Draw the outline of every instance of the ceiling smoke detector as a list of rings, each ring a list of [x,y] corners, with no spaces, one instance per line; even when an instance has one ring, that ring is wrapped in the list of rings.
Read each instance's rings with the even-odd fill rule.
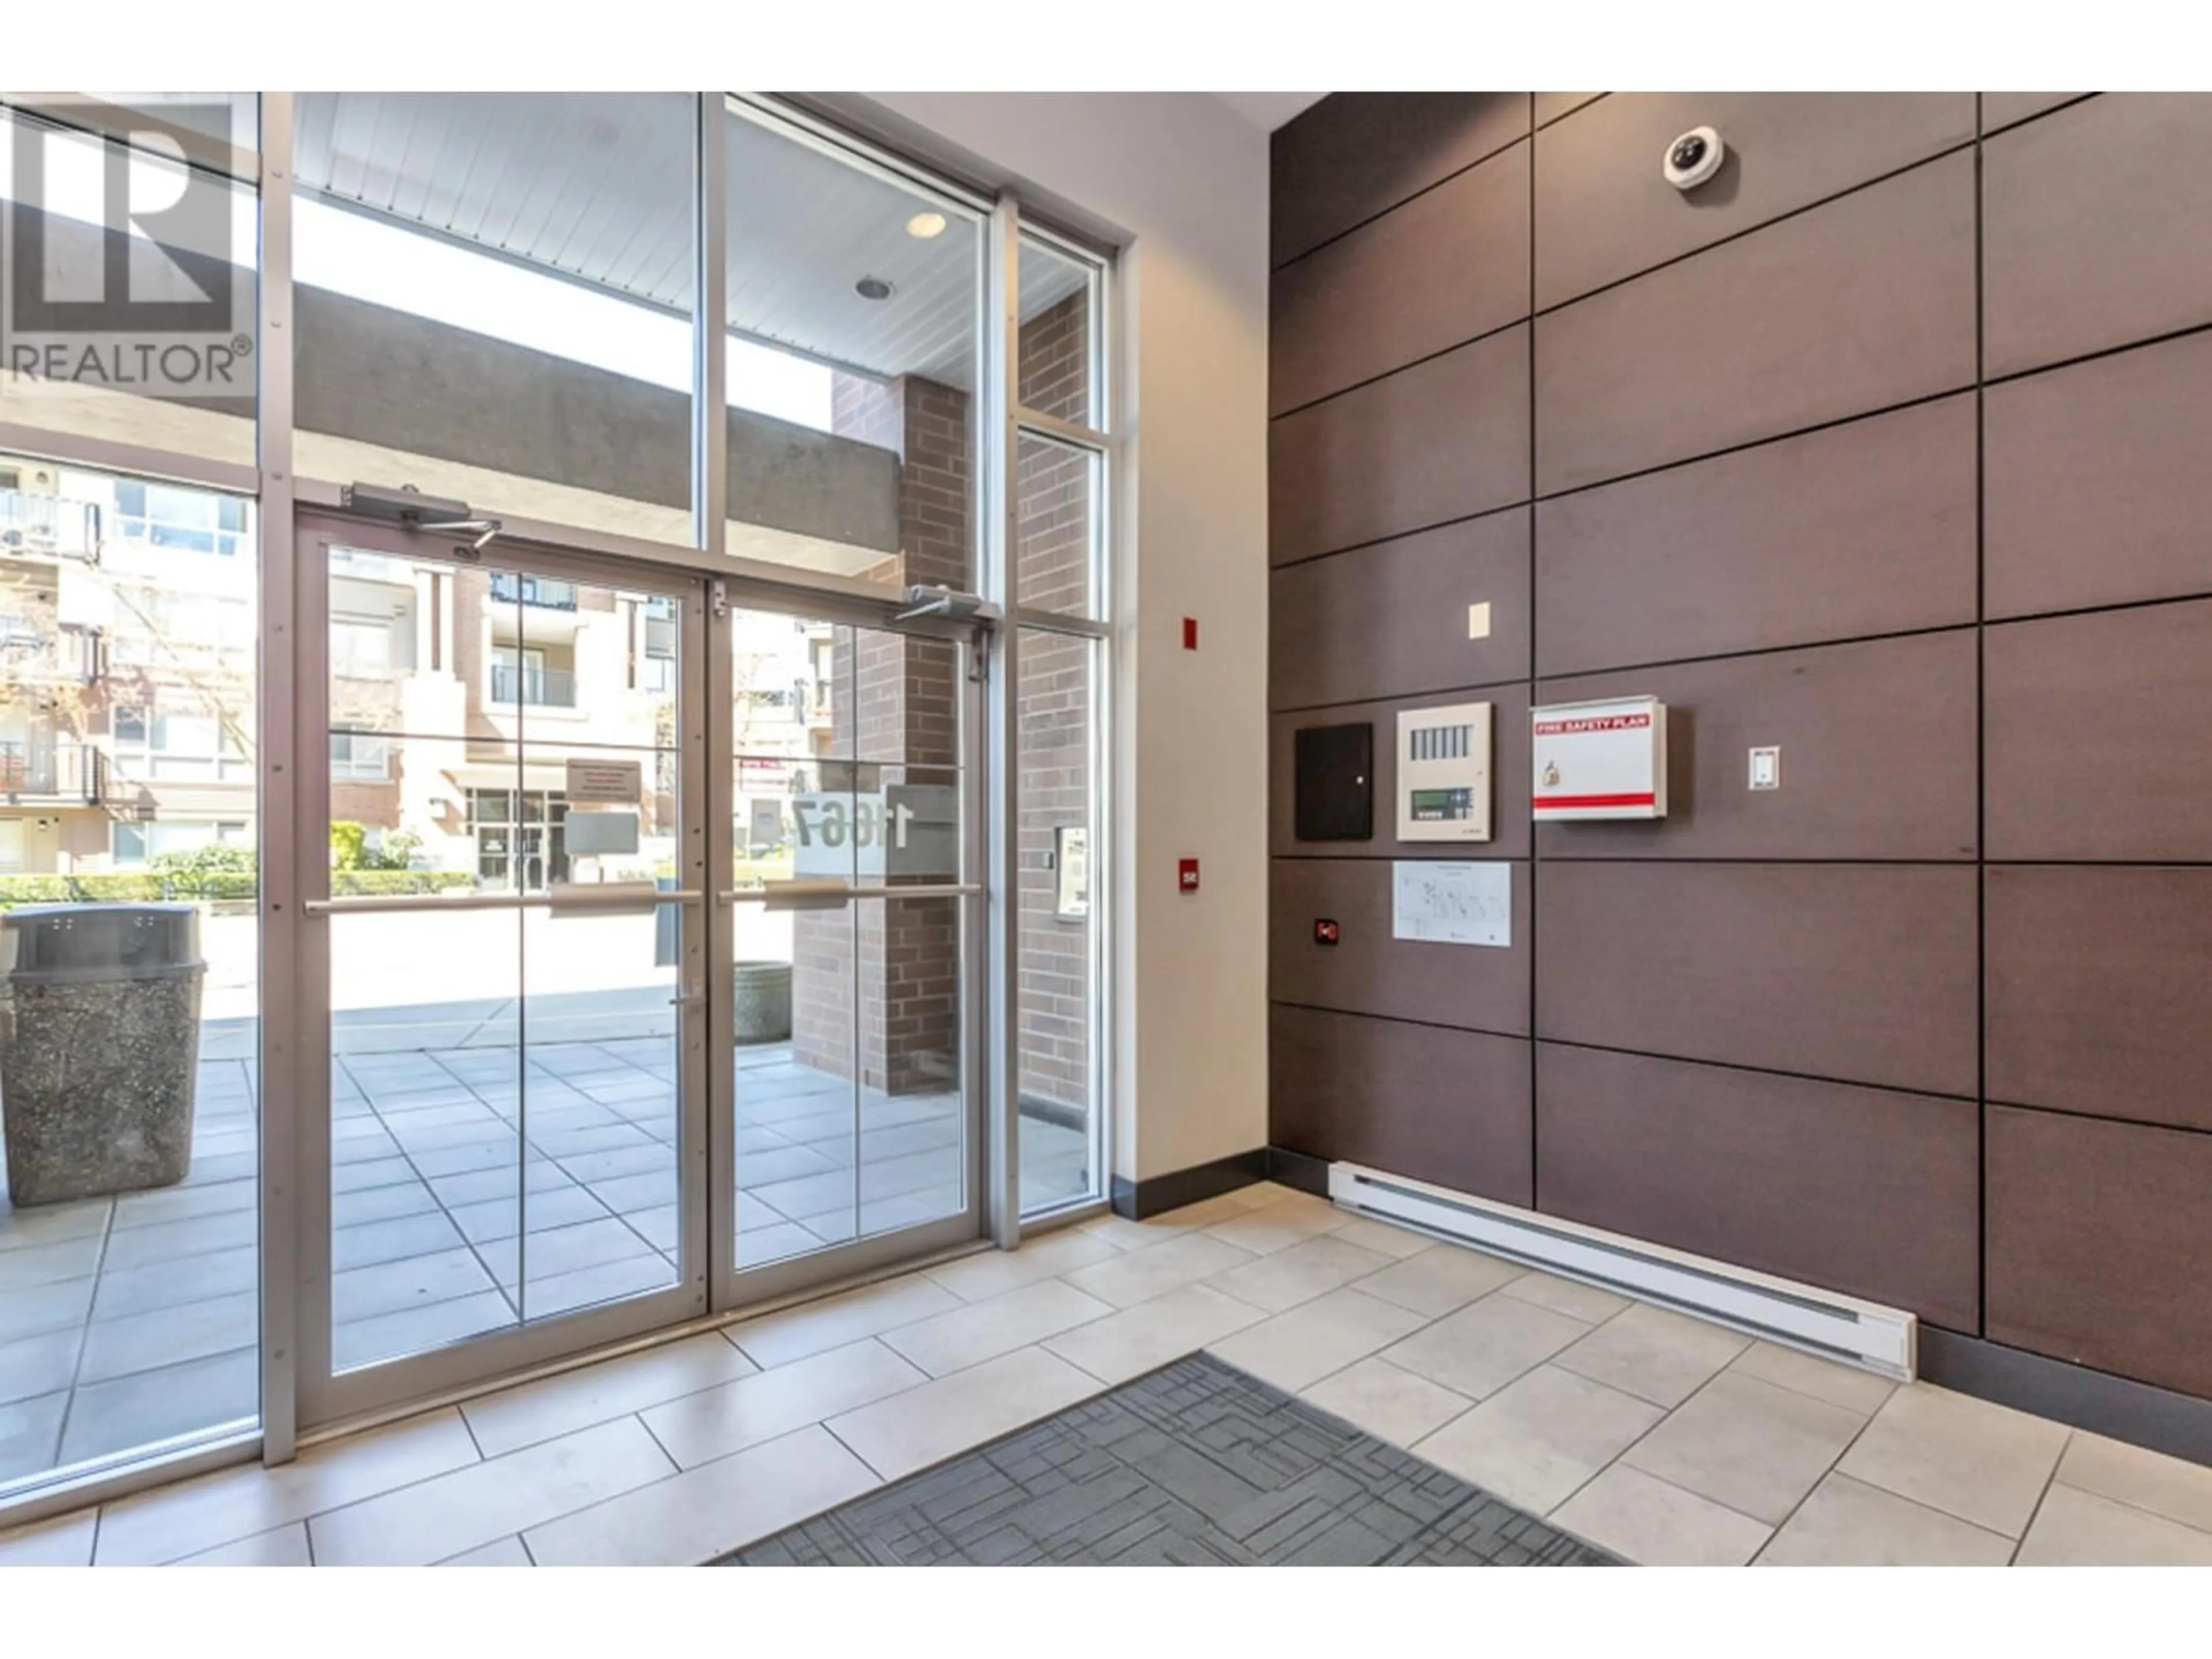
[[[872,301],[879,301],[888,299],[893,292],[892,283],[882,278],[868,276],[861,278],[854,285],[855,291],[861,298]]]

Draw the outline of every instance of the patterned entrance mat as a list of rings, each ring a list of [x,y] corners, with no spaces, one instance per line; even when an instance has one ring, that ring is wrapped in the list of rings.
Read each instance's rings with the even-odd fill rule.
[[[874,1492],[720,1559],[720,1565],[1601,1565],[1623,1564],[1480,1490],[1202,1352],[1173,1364],[1003,1439]]]

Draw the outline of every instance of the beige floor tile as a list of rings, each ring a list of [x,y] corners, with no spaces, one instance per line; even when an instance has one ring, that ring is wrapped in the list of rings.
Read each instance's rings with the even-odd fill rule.
[[[1540,1365],[1413,1447],[1418,1455],[1521,1507],[1542,1515],[1561,1504],[1659,1420],[1663,1413],[1654,1405],[1553,1365]]]
[[[86,1566],[92,1563],[97,1510],[87,1509],[46,1521],[0,1530],[0,1567],[27,1566]]]
[[[2074,1431],[2057,1468],[2056,1479],[2068,1486],[2149,1511],[2203,1531],[2212,1532],[2212,1469],[2081,1431]]]
[[[109,1504],[103,1511],[96,1557],[101,1565],[155,1565],[177,1559],[475,1464],[479,1453],[459,1411],[450,1407],[301,1450],[295,1462],[270,1470],[253,1462]]]
[[[1278,1313],[1391,1265],[1389,1257],[1328,1235],[1315,1237],[1236,1266],[1207,1281],[1211,1285],[1262,1310]]]
[[[323,1565],[427,1565],[599,1502],[673,1474],[676,1468],[637,1419],[623,1417],[311,1518],[308,1526],[315,1559]]]
[[[1099,1383],[1088,1373],[1040,1347],[1023,1348],[829,1420],[826,1427],[886,1480],[897,1479],[1056,1413],[1099,1390]]]
[[[1501,1287],[1502,1292],[1596,1325],[1632,1305],[1632,1298],[1598,1287],[1542,1271],[1528,1271]]]
[[[859,1496],[880,1483],[870,1469],[822,1427],[809,1427],[532,1528],[524,1536],[531,1556],[540,1565],[692,1565],[750,1543]]]
[[[1464,1396],[1380,1358],[1371,1358],[1357,1362],[1301,1391],[1304,1400],[1389,1443],[1407,1449],[1467,1410],[1472,1402]]]
[[[754,1373],[759,1368],[718,1333],[709,1332],[505,1390],[465,1404],[461,1407],[483,1455],[491,1457]]]
[[[185,1558],[176,1565],[182,1566],[257,1566],[304,1567],[313,1565],[306,1523],[295,1522]]]
[[[908,1275],[818,1301],[807,1303],[730,1327],[726,1334],[757,1364],[769,1369],[957,1308],[961,1301],[944,1287],[921,1275]]]
[[[1346,1288],[1331,1292],[1209,1345],[1207,1350],[1224,1361],[1288,1391],[1296,1392],[1407,1335],[1422,1323],[1421,1316]]]
[[[1205,1235],[1257,1255],[1269,1254],[1334,1231],[1353,1218],[1350,1213],[1311,1195],[1294,1193],[1276,1202],[1217,1222],[1205,1229]]]
[[[1640,1303],[1620,1313],[1558,1357],[1560,1365],[1669,1409],[1682,1403],[1748,1346],[1749,1339],[1733,1331],[1662,1308]]]
[[[1495,1256],[1450,1244],[1439,1243],[1378,1271],[1359,1283],[1362,1291],[1434,1318],[1448,1314],[1521,1277],[1527,1270]]]
[[[1186,1230],[1204,1227],[1247,1213],[1253,1206],[1250,1201],[1232,1192],[1163,1212],[1147,1221],[1146,1225]]]
[[[1439,1242],[1430,1235],[1399,1224],[1362,1216],[1334,1230],[1331,1236],[1395,1258],[1405,1258],[1431,1248]]]
[[[926,1375],[874,1338],[864,1340],[806,1358],[645,1410],[641,1415],[647,1427],[680,1467],[690,1468],[926,1382]]]
[[[1261,1310],[1202,1285],[1189,1285],[1052,1338],[1042,1346],[1106,1383],[1120,1384],[1191,1353],[1265,1317]]]
[[[435,1565],[447,1567],[467,1567],[489,1566],[527,1568],[534,1565],[520,1536],[516,1535],[496,1540],[493,1542],[447,1559]]]
[[[2212,1566],[2212,1534],[2142,1510],[2066,1486],[2054,1484],[2045,1497],[2015,1557],[2018,1565]]]
[[[885,1334],[880,1340],[932,1376],[941,1376],[1046,1339],[1114,1312],[1113,1306],[1059,1279],[1047,1279]]]
[[[1129,1307],[1185,1285],[1209,1278],[1253,1260],[1252,1254],[1201,1233],[1189,1233],[1066,1273],[1066,1281],[1086,1293],[1120,1307]]]
[[[967,1302],[983,1301],[1034,1282],[1108,1259],[1118,1254],[1118,1247],[1102,1236],[1070,1227],[1023,1243],[1016,1251],[988,1250],[925,1270],[926,1276]]]
[[[1842,1473],[2015,1538],[2026,1527],[2064,1445],[2069,1431],[2048,1421],[1923,1383],[1897,1388],[1838,1465]]]
[[[1877,1410],[1898,1385],[1887,1377],[1760,1340],[1732,1362],[1730,1369],[1869,1416]]]
[[[1831,1474],[1820,1483],[1759,1556],[1757,1565],[1838,1566],[1923,1565],[2003,1566],[2013,1554],[2014,1540],[1844,1475]]]
[[[1109,1212],[1077,1224],[1068,1230],[1071,1233],[1103,1241],[1116,1250],[1140,1249],[1198,1229],[1203,1223],[1170,1222],[1162,1216],[1139,1221]]]
[[[1474,1399],[1488,1396],[1587,1334],[1591,1328],[1581,1321],[1513,1298],[1488,1297],[1428,1325],[1384,1352],[1385,1358]]]
[[[1779,1525],[1830,1469],[1866,1422],[1860,1415],[1750,1376],[1731,1373],[1717,1377],[1624,1455],[1625,1463],[1772,1525]]]
[[[1327,1202],[1315,1194],[1281,1183],[1263,1181],[1233,1189],[1226,1195],[1247,1209],[1258,1209],[1290,1200]]]
[[[1556,1525],[1638,1564],[1654,1566],[1740,1565],[1750,1560],[1768,1538],[1771,1529],[1765,1524],[1637,1470],[1617,1464],[1600,1474],[1548,1517]]]

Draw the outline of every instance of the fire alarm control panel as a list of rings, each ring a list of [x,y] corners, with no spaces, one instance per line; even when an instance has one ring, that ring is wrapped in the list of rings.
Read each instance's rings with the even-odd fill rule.
[[[1666,706],[1651,696],[1638,696],[1540,707],[1532,709],[1533,816],[1537,822],[1663,818],[1666,815]]]
[[[1399,841],[1476,842],[1492,840],[1491,765],[1492,708],[1487,702],[1401,711],[1397,715],[1396,825]]]

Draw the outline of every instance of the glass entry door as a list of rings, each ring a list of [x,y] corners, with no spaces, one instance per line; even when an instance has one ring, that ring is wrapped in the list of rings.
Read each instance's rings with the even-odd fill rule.
[[[302,1241],[310,1287],[300,1327],[304,1424],[333,1420],[583,1350],[705,1312],[709,1278],[705,1190],[708,1020],[703,584],[696,578],[493,541],[480,551],[431,532],[303,520],[299,547],[301,846],[328,846],[327,867],[301,870],[307,1024],[326,1044],[302,1069],[327,1095],[303,1125]]]

